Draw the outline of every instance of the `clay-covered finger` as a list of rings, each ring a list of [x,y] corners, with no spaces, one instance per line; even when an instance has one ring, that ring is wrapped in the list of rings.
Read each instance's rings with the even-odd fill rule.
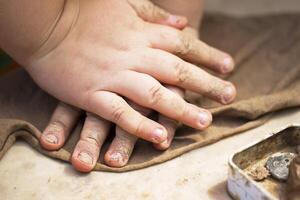
[[[40,138],[40,142],[43,147],[48,150],[57,150],[63,146],[71,131],[75,125],[80,115],[80,110],[72,106],[60,102],[57,106],[51,118],[49,123],[43,132],[41,137]]]
[[[162,124],[166,129],[168,133],[168,135],[167,140],[161,143],[153,144],[156,149],[161,150],[165,150],[169,148],[171,144],[175,134],[176,130],[178,126],[178,122],[174,120],[169,118],[162,115],[160,115],[159,118],[158,122]]]
[[[104,159],[107,165],[114,167],[121,167],[125,166],[128,162],[134,148],[136,142],[138,138],[134,135],[130,134],[119,127],[117,125],[116,130],[116,134],[108,150],[105,155]],[[137,111],[141,113],[142,115],[147,116],[151,111],[151,110],[138,105],[131,101],[128,101],[129,105]]]
[[[104,118],[109,121],[113,122],[129,133],[146,140],[155,143],[159,143],[164,141],[167,137],[167,133],[164,127],[158,123],[144,116],[132,108],[123,98],[116,94],[112,92],[106,91],[97,91],[88,97],[88,103],[85,109],[98,115]]]
[[[135,10],[139,16],[140,17],[146,21],[154,23],[162,24],[171,26],[175,28],[181,29],[185,27],[187,24],[187,18],[183,16],[173,15],[166,11],[167,10],[162,9],[154,4],[149,0],[127,0],[130,4]]]
[[[121,167],[125,166],[128,162],[134,148],[136,142],[138,138],[137,137],[133,135],[128,133],[119,127],[117,127],[116,130],[116,135],[111,144],[108,150],[105,155],[104,159],[106,164],[113,167]]]
[[[200,68],[190,63],[185,61],[170,53],[161,50],[155,49],[148,49],[142,52],[136,52],[136,59],[131,59],[137,63],[132,63],[133,67],[132,69],[136,71],[144,73],[150,75],[162,83],[166,83],[170,85],[175,85],[182,88],[193,91],[208,97],[219,102],[219,103],[226,104],[231,103],[234,99],[236,95],[236,90],[233,84],[229,82],[212,75]]]
[[[183,31],[180,31],[169,27],[156,24],[151,24],[148,33],[150,42],[153,48],[161,49],[177,55],[192,63],[198,64],[211,69],[217,72],[224,74],[231,72],[234,68],[234,62],[232,57],[228,54],[222,51],[210,46],[204,42],[189,34]]]
[[[169,148],[171,144],[175,134],[177,128],[179,124],[178,122],[169,118],[164,116],[164,115],[159,114],[158,122],[163,125],[166,129],[168,133],[167,141],[166,139],[163,143],[154,144],[154,146],[155,148],[161,150],[165,150]],[[179,88],[173,86],[167,85],[166,87],[183,98],[184,94],[184,91]]]
[[[109,131],[110,123],[105,120],[98,117],[92,114],[87,113],[87,116],[85,120],[84,125],[81,132],[80,138],[76,145],[71,158],[71,162],[75,169],[82,172],[88,172],[92,170],[96,164],[100,153],[100,150],[107,136]]]
[[[136,72],[132,71],[124,72],[120,72],[115,78],[114,84],[111,85],[108,89],[124,96],[138,104],[145,107],[150,108],[168,117],[179,121],[185,124],[201,130],[206,128],[210,125],[212,118],[211,113],[207,110],[188,103],[183,99],[162,85],[155,79],[149,75]],[[135,82],[130,81],[135,79]]]

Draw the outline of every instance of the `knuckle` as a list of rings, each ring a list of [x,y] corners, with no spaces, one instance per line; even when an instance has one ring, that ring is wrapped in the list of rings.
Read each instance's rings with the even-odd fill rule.
[[[151,106],[155,106],[160,103],[163,97],[163,88],[160,84],[156,83],[158,84],[155,84],[150,88],[148,92],[149,96],[149,105]]]
[[[187,113],[188,109],[187,108],[187,103],[183,101],[185,100],[180,99],[182,100],[173,101],[175,102],[174,105],[174,109],[176,109],[177,115],[177,117],[181,119],[186,117],[187,115],[188,117]]]
[[[101,142],[99,140],[95,135],[93,131],[91,129],[91,131],[87,137],[83,139],[85,141],[92,145],[99,147],[101,146]]]
[[[182,83],[184,83],[190,78],[190,74],[188,69],[187,66],[186,66],[181,62],[177,62],[174,67],[175,69],[175,76],[176,80],[175,78],[176,83],[180,84]]]
[[[145,132],[144,126],[145,122],[145,119],[142,118],[138,123],[136,128],[134,132],[137,137],[142,137],[140,138],[147,139],[144,134]]]
[[[126,112],[125,108],[123,107],[121,102],[114,102],[112,110],[111,117],[112,121],[114,121],[116,123],[120,122],[123,118],[123,117]]]
[[[178,43],[176,48],[176,50],[177,48],[176,53],[183,55],[185,55],[191,52],[192,48],[191,38],[186,34],[184,34],[180,32],[178,32]]]

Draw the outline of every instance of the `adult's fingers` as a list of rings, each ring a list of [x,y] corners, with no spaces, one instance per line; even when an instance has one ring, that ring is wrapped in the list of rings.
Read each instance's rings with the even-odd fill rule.
[[[165,83],[176,86],[196,92],[215,100],[223,104],[227,104],[232,102],[236,95],[236,90],[233,84],[227,81],[225,81],[210,74],[200,68],[181,59],[174,55],[164,51],[156,49],[148,49],[141,52],[136,52],[136,59],[131,59],[137,63],[132,63],[132,70],[150,75],[159,81]]]
[[[165,115],[170,118],[177,120],[195,128],[200,129],[204,129],[210,125],[212,118],[211,113],[204,109],[188,103],[183,99],[168,89],[163,86],[155,79],[149,75],[132,71],[125,71],[115,74],[114,84],[107,87],[107,90],[120,94],[127,97],[129,99],[142,106],[153,109],[160,113]],[[136,82],[132,82],[133,79]]]
[[[182,16],[174,15],[173,15],[166,11],[155,5],[151,1],[147,0],[128,0],[129,4],[133,7],[139,16],[146,21],[161,24],[167,25],[171,26],[175,28],[182,29],[187,25],[187,18]]]
[[[105,120],[98,117],[92,114],[87,113],[87,115],[81,134],[79,141],[77,143],[72,155],[71,160],[72,165],[79,171],[83,172],[87,172],[91,171],[94,167],[98,159],[100,152],[101,147],[105,140],[109,131],[110,123]]]
[[[159,150],[165,150],[169,148],[171,144],[175,134],[175,132],[178,126],[178,122],[174,120],[169,118],[162,115],[160,115],[159,118],[158,122],[162,124],[166,129],[168,133],[168,135],[167,140],[161,143],[153,144],[154,147]]]
[[[148,29],[149,39],[151,44],[153,48],[161,49],[175,54],[193,63],[200,64],[217,72],[224,74],[231,72],[234,68],[234,61],[230,55],[206,44],[190,34],[189,34],[184,31],[180,31],[170,27],[164,26],[157,24],[149,24]]]
[[[114,167],[120,167],[125,166],[128,162],[134,148],[136,142],[138,138],[137,137],[133,135],[128,133],[119,127],[116,127],[116,135],[104,157],[104,160],[107,165]]]
[[[104,157],[105,162],[110,166],[115,167],[120,167],[125,166],[128,162],[134,148],[136,142],[138,138],[137,137],[133,135],[128,133],[119,127],[117,125],[116,130],[116,135]],[[134,103],[129,101],[130,106],[143,115],[146,116],[152,111],[150,110],[140,106]]]
[[[164,127],[158,123],[154,121],[149,119],[133,109],[123,98],[114,93],[107,91],[97,91],[86,97],[88,102],[84,110],[88,110],[104,118],[109,121],[113,122],[122,128],[126,131],[138,137],[149,141],[155,143],[160,143],[167,139],[167,133]]]
[[[50,150],[57,150],[63,146],[66,140],[78,119],[80,115],[80,110],[72,106],[60,102],[56,108],[51,118],[49,123],[43,132],[42,135],[39,140],[41,144],[45,149]]]
[[[175,132],[177,128],[179,123],[178,122],[163,115],[159,114],[158,122],[165,127],[168,133],[167,141],[166,139],[164,142],[155,144],[154,145],[155,148],[161,150],[166,150],[171,144],[175,134]],[[166,87],[183,98],[184,94],[184,91],[179,88],[168,85]]]

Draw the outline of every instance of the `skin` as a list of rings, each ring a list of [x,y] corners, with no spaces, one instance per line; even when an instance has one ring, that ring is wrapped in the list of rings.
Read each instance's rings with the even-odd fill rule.
[[[73,153],[72,160],[73,166],[80,171],[86,172],[91,170],[96,163],[101,147],[106,136],[111,122],[115,123],[124,132],[157,144],[168,141],[168,128],[148,118],[134,109],[128,100],[144,107],[154,110],[171,119],[201,130],[208,127],[212,119],[211,114],[207,110],[188,103],[180,96],[164,85],[172,85],[199,93],[224,104],[232,102],[236,92],[234,86],[230,83],[213,76],[191,63],[200,64],[215,71],[223,73],[231,71],[234,65],[231,57],[227,54],[211,47],[183,31],[177,29],[185,25],[184,20],[174,20],[174,16],[157,14],[153,11],[148,14],[139,11],[149,10],[137,2],[121,0],[95,0],[87,1],[79,0],[76,6],[73,0],[67,2],[58,21],[44,41],[39,45],[31,45],[39,48],[35,50],[22,52],[22,47],[16,52],[18,44],[6,42],[9,38],[9,34],[0,37],[1,47],[20,63],[24,65],[31,76],[40,87],[58,99],[68,104],[86,111],[87,115],[80,139]],[[60,112],[71,112],[76,117],[79,113],[65,105],[55,111],[50,123],[52,126],[46,128],[43,137],[54,146],[50,147],[41,138],[41,144],[48,149],[55,149],[63,144],[76,120],[68,115],[61,117]],[[52,132],[52,137],[46,134]],[[76,12],[76,8],[81,11]]]
[[[188,22],[188,26],[194,29],[194,34],[198,34],[198,31],[200,27],[203,14],[203,12],[204,0],[152,0],[153,3],[161,8],[166,10],[171,13],[184,16],[187,18]]]
[[[72,163],[77,170],[88,172],[94,167],[95,162],[98,158],[100,153],[101,147],[106,137],[109,130],[110,124],[88,113],[80,139],[75,149],[71,159]],[[70,106],[60,103],[57,107],[50,121],[41,138],[41,143],[46,149],[55,150],[60,148],[64,143],[80,114],[80,110]],[[104,161],[110,166],[115,167],[121,167],[127,164],[138,138],[117,126],[116,129],[116,135],[104,157]],[[190,28],[186,28],[186,30],[193,37],[197,38],[197,31],[199,27],[202,16],[202,1],[193,1],[188,4],[184,4],[180,6],[181,10],[174,10],[173,2],[165,1],[160,1],[156,3],[161,3],[161,6],[176,13],[184,14],[188,13],[187,17],[189,21]],[[168,135],[166,140],[161,143],[154,143],[154,148],[161,150],[165,150],[171,145],[178,123],[178,122],[162,115],[159,115],[158,122],[166,128]],[[156,16],[168,15],[161,9],[151,5],[154,9],[158,9],[159,11],[150,13],[164,12],[166,14],[158,14],[155,16],[149,16],[145,17],[150,21],[171,26],[180,30],[183,27],[168,23],[163,20],[158,20]],[[129,102],[134,109],[145,116],[149,115],[152,111],[151,110],[138,105],[132,102]],[[168,85],[167,88],[182,97],[183,97],[184,93],[180,88]],[[56,124],[59,124],[67,130],[55,131]],[[58,138],[59,143],[52,144],[53,135]],[[97,135],[93,138],[99,138],[96,140],[102,142],[97,142],[88,135]],[[218,71],[224,74],[230,72],[231,70],[222,72],[219,68]],[[198,12],[189,12],[196,7]],[[63,116],[67,116],[70,120],[65,120]],[[188,5],[185,8],[184,5]],[[48,140],[50,137],[50,143]]]

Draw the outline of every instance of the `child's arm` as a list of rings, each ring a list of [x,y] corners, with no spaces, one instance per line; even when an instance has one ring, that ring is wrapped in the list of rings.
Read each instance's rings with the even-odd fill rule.
[[[0,0],[0,47],[21,64],[24,65],[28,64],[31,60],[35,59],[34,56],[39,56],[46,53],[57,46],[66,36],[77,19],[79,12],[79,8],[80,0],[28,0],[24,1],[20,0]],[[142,8],[148,0],[127,0],[133,4],[137,11],[141,10],[138,14],[143,17],[148,21],[164,24],[179,28],[183,28],[186,24],[186,18],[184,17],[172,15],[157,7],[153,7],[153,11],[143,10]],[[45,49],[44,46],[48,46]]]
[[[78,13],[78,5],[72,1],[67,1],[70,3],[65,4],[66,0],[25,0],[27,1],[19,0],[0,0],[0,30],[1,28],[0,37],[0,46],[17,61],[21,64],[27,64],[31,56],[38,51],[40,47],[50,39],[61,40],[65,33],[69,30],[73,20],[74,20]],[[59,27],[60,30],[55,30],[55,27]],[[48,37],[52,34],[52,38]]]

